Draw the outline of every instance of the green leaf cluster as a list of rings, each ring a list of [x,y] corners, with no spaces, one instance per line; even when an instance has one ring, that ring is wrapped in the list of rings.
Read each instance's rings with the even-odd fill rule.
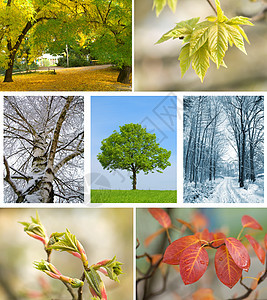
[[[79,250],[77,246],[77,239],[75,235],[70,233],[70,232],[67,228],[65,233],[56,233],[52,236],[58,240],[48,248],[60,251],[76,252],[79,253]]]
[[[32,222],[18,222],[24,226],[24,231],[27,232],[31,232],[41,237],[46,238],[46,231],[40,220],[37,210],[36,213],[36,217],[31,217]]]
[[[121,267],[122,263],[117,261],[116,258],[116,256],[113,257],[113,258],[103,265],[101,266],[99,266],[99,268],[101,267],[107,270],[107,276],[112,280],[119,282],[118,276],[121,274],[123,274],[122,268]],[[93,267],[97,270],[98,267]]]
[[[217,16],[213,16],[207,17],[205,21],[199,23],[199,18],[195,18],[177,23],[175,27],[166,33],[158,40],[157,44],[164,42],[170,39],[174,39],[178,38],[183,40],[184,45],[181,50],[179,57],[181,72],[182,77],[191,65],[202,82],[210,65],[210,60],[215,63],[218,69],[220,66],[227,67],[224,61],[225,54],[228,49],[228,45],[236,47],[246,54],[244,43],[244,38],[249,44],[249,41],[246,34],[240,25],[253,25],[248,18],[240,16],[234,17],[230,19],[227,18],[221,8],[219,0],[216,0]]]
[[[120,127],[120,132],[115,131],[107,138],[102,141],[101,152],[96,156],[103,167],[103,168],[111,171],[118,169],[130,171],[134,171],[138,174],[141,170],[146,174],[155,170],[159,172],[172,164],[167,160],[170,158],[171,152],[159,146],[159,143],[156,142],[156,135],[149,133],[139,124],[130,123]]]
[[[156,15],[158,16],[166,5],[168,5],[173,12],[175,12],[176,8],[176,6],[177,0],[154,0],[153,5],[153,9],[157,10],[156,11]]]

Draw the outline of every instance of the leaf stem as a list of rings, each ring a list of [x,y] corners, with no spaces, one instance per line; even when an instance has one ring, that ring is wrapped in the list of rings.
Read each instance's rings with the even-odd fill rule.
[[[242,228],[238,235],[237,240],[240,240],[240,237],[244,230],[244,227],[242,227]]]
[[[215,7],[211,1],[212,0],[207,0],[207,1],[217,16],[217,11]]]

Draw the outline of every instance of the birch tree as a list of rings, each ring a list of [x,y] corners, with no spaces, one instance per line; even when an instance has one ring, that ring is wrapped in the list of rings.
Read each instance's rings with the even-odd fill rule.
[[[33,96],[25,97],[19,97],[7,96],[4,100],[4,166],[5,172],[4,176],[5,186],[5,202],[28,203],[80,202],[83,202],[83,141],[84,137],[83,126],[83,97],[67,97],[51,96],[37,97]]]

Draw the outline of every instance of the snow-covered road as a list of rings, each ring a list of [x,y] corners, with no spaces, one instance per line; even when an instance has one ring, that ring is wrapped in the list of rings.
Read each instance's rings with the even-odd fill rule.
[[[215,187],[214,191],[208,199],[204,199],[207,201],[205,202],[218,203],[258,203],[264,201],[263,193],[263,189],[259,185],[253,184],[249,184],[247,189],[239,188],[237,178],[230,177],[226,177]]]

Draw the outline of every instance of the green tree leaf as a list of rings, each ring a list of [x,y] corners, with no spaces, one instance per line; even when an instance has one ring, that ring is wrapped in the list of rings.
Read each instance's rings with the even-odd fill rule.
[[[221,64],[228,48],[228,32],[225,27],[223,23],[217,23],[210,27],[209,33],[208,44],[209,50],[216,63],[218,69]]]
[[[155,7],[156,13],[156,15],[159,16],[159,15],[165,6],[166,6],[167,0],[154,0],[153,5],[153,10]]]
[[[159,44],[168,40],[172,38],[174,39],[177,38],[183,38],[187,36],[191,35],[195,27],[199,20],[199,18],[193,18],[186,21],[184,21],[177,23],[175,27],[163,35],[155,44]]]
[[[216,64],[218,69],[221,66],[227,68],[224,59],[229,43],[231,47],[234,45],[241,51],[246,54],[244,39],[249,43],[247,35],[240,25],[253,25],[247,17],[238,16],[228,19],[221,8],[219,0],[215,0],[217,12],[217,16],[208,16],[204,22],[198,23],[199,18],[195,18],[185,21],[179,22],[174,28],[163,35],[157,44],[164,42],[172,38],[174,39],[178,38],[183,39],[183,44],[185,44],[181,49],[178,59],[180,61],[181,75],[183,76],[190,66],[192,61],[192,67],[202,82],[209,67],[210,66],[209,59]]]
[[[209,53],[207,43],[206,44],[197,50],[194,54],[192,58],[192,67],[195,71],[198,76],[201,80],[202,83],[208,69],[210,65],[209,60]]]
[[[229,42],[233,43],[236,47],[246,54],[247,54],[245,48],[243,38],[240,32],[234,27],[227,24],[225,24],[225,27],[228,32],[228,34]]]
[[[224,13],[221,8],[220,3],[220,1],[219,0],[215,0],[216,7],[217,11],[217,21],[220,22],[224,22],[228,19],[224,14]]]
[[[194,54],[202,45],[204,45],[208,38],[209,34],[209,29],[212,24],[212,23],[208,21],[204,21],[204,22],[198,24],[193,32],[191,36],[190,43],[190,56]]]
[[[168,6],[170,7],[173,12],[175,12],[176,8],[176,6],[177,0],[168,0]]]
[[[183,77],[186,72],[189,68],[192,60],[192,56],[189,55],[190,45],[189,43],[182,47],[178,60],[179,58],[181,71],[181,76]]]
[[[157,10],[156,11],[156,15],[159,16],[159,15],[165,6],[168,4],[168,5],[173,12],[175,12],[176,8],[176,6],[177,0],[154,0],[153,5],[153,9]]]
[[[228,19],[226,23],[229,25],[245,25],[254,26],[254,24],[249,21],[249,18],[241,16],[238,16],[234,17],[230,19]]]

